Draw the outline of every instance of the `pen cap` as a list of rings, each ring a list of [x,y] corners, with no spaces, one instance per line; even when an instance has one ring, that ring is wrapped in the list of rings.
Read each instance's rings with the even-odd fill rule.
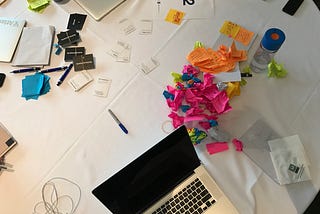
[[[275,51],[279,50],[279,49],[285,40],[285,35],[283,31],[277,28],[269,28],[265,33],[261,41],[262,46],[266,49],[271,51]]]

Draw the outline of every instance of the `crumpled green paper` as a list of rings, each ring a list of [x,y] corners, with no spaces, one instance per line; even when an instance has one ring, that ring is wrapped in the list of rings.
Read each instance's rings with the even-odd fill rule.
[[[268,65],[268,77],[282,78],[286,76],[288,72],[287,71],[283,66],[282,64],[278,64],[273,58],[272,60]]]

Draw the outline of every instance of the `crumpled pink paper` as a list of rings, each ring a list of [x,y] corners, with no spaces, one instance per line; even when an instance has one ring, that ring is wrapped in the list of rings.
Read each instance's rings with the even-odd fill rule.
[[[186,81],[176,82],[175,87],[168,85],[166,90],[175,97],[172,99],[168,98],[166,101],[168,106],[171,110],[171,112],[168,116],[172,119],[173,125],[175,128],[187,122],[193,121],[197,121],[203,125],[206,129],[211,128],[205,122],[213,118],[217,119],[218,115],[228,112],[232,109],[229,103],[229,99],[225,91],[219,91],[216,85],[213,81],[214,77],[212,74],[199,72],[199,70],[190,65],[185,65],[183,69],[182,73],[186,73],[192,78]],[[185,113],[181,109],[181,105],[187,105],[190,107]],[[203,73],[202,81],[193,81],[193,78],[196,80],[202,79],[198,76]]]

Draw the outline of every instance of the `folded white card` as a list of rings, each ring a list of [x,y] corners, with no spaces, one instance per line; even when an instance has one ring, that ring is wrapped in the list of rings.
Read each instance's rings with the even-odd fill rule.
[[[38,26],[34,27],[26,27],[24,28],[12,63],[13,66],[34,66],[49,65],[53,40],[55,29],[53,26]]]

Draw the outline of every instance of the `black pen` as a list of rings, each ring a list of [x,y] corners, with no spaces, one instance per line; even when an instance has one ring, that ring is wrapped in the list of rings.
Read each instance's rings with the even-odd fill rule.
[[[38,71],[42,68],[38,67],[32,67],[30,68],[20,69],[11,71],[10,73],[20,73],[29,72]]]
[[[71,70],[73,66],[73,63],[71,63],[67,68],[65,71],[60,77],[56,85],[59,86],[63,83],[64,80],[67,76]]]
[[[51,72],[60,71],[64,70],[68,68],[68,66],[63,66],[61,67],[51,68],[39,71],[39,73],[47,73]]]

